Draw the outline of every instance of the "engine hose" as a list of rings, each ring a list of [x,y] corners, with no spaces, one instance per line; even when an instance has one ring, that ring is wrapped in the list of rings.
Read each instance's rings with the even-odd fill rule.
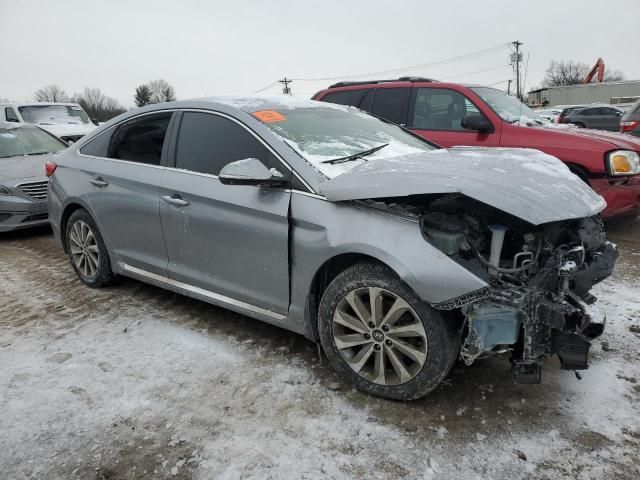
[[[541,243],[539,239],[538,246],[534,259],[530,262],[520,267],[516,268],[506,268],[498,267],[491,265],[489,261],[478,251],[473,243],[469,241],[469,243],[474,254],[484,266],[497,272],[500,273],[510,274],[523,272],[529,269],[530,265],[537,263],[537,262],[541,248]]]

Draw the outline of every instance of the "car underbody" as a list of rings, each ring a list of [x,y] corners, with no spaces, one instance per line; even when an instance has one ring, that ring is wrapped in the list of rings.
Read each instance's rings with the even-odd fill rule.
[[[551,222],[537,226],[461,194],[444,194],[360,201],[372,208],[381,208],[418,218],[424,239],[487,283],[486,287],[447,301],[431,305],[437,309],[447,312],[460,323],[460,357],[468,365],[480,358],[501,353],[510,353],[515,383],[539,383],[541,378],[541,361],[546,355],[557,354],[562,369],[579,370],[588,368],[588,353],[592,340],[603,333],[605,318],[592,306],[597,299],[589,293],[592,286],[611,275],[618,253],[616,245],[606,240],[600,216]]]

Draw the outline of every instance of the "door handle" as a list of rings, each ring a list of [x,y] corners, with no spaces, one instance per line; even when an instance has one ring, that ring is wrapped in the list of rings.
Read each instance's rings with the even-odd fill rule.
[[[172,205],[177,206],[187,206],[191,203],[190,202],[185,200],[180,197],[180,195],[175,194],[171,196],[166,195],[162,196],[162,199],[166,202]]]
[[[92,184],[100,187],[104,187],[108,185],[108,182],[106,181],[101,177],[94,177],[89,180]]]

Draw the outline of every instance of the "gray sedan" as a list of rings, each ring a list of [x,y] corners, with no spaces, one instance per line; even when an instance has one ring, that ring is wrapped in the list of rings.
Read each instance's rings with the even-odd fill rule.
[[[614,131],[618,131],[620,126],[621,119],[625,112],[617,108],[604,105],[591,106],[574,110],[565,117],[563,123],[573,124],[581,128],[587,128]]]
[[[368,393],[394,399],[417,399],[434,389],[445,377],[458,357],[468,364],[487,355],[510,353],[516,382],[539,383],[542,357],[557,353],[562,369],[586,369],[591,340],[602,333],[605,319],[591,311],[591,287],[611,273],[618,252],[614,245],[606,241],[598,214],[606,203],[558,160],[533,150],[460,148],[444,150],[394,125],[350,107],[284,97],[270,98],[222,98],[175,102],[146,107],[118,117],[61,153],[50,166],[49,203],[52,227],[80,280],[92,288],[110,285],[122,274],[263,320],[320,342],[331,365],[358,388]]]
[[[0,232],[3,232],[48,224],[47,206],[46,202],[48,181],[45,175],[45,164],[51,155],[66,148],[67,144],[36,126],[18,123],[0,123]]]

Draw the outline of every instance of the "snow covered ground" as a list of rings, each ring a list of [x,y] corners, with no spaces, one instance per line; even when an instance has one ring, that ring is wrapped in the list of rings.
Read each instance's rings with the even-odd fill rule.
[[[443,386],[424,400],[404,404],[368,397],[344,385],[336,392],[326,386],[339,380],[328,366],[320,363],[315,346],[298,336],[221,309],[133,281],[111,289],[91,290],[81,286],[47,231],[0,236],[0,427],[0,478],[73,478],[84,479],[175,478],[214,479],[417,478],[513,479],[526,478],[633,479],[640,478],[640,334],[631,332],[630,326],[640,327],[640,226],[618,230],[613,236],[624,251],[615,275],[595,290],[610,319],[604,336],[592,349],[593,366],[579,380],[571,373],[557,370],[557,360],[549,360],[540,386],[513,385],[507,360],[498,358],[479,362],[468,368],[456,367]]]

